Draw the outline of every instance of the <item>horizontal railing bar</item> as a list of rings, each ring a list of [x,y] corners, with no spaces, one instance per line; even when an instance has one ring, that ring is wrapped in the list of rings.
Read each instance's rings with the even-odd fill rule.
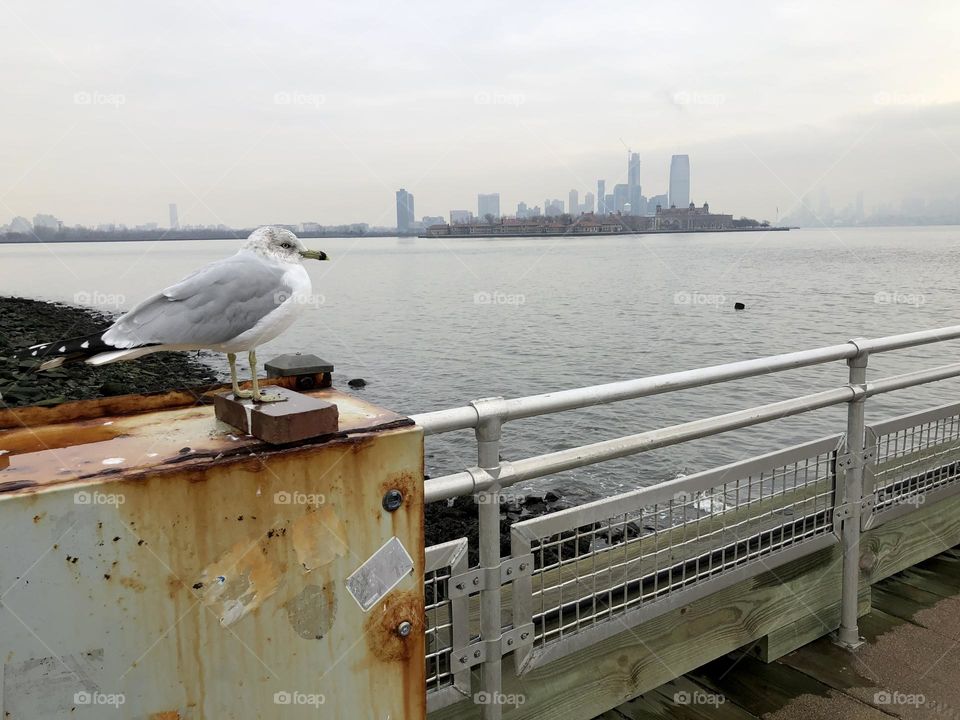
[[[498,479],[501,489],[524,481],[717,434],[846,402],[855,398],[856,392],[848,385],[835,389],[699,420],[511,462],[504,462]],[[469,495],[488,488],[493,480],[484,470],[474,469],[425,481],[425,502],[429,503],[462,495]],[[872,396],[960,376],[960,363],[957,363],[867,382],[866,394]]]
[[[861,352],[880,353],[960,338],[960,325],[942,328],[856,341],[818,348],[635,379],[505,400],[503,422],[643,397],[821,364],[854,357]],[[412,419],[429,435],[476,427],[480,417],[472,405],[412,415]]]
[[[498,481],[501,487],[506,487],[528,480],[692,440],[846,402],[854,398],[855,392],[851,387],[846,386],[818,393],[632,435],[502,464]],[[468,495],[486,489],[493,479],[478,467],[468,471],[426,481],[424,502],[432,502],[460,495]]]
[[[866,383],[866,396],[868,397],[920,385],[944,380],[960,376],[960,363],[946,365],[889,377]]]

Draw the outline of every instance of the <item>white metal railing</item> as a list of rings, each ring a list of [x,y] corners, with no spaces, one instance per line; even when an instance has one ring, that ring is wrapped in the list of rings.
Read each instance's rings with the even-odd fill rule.
[[[954,425],[944,425],[953,408],[922,421],[938,423],[938,435],[927,437],[932,459],[945,458],[953,463],[947,470],[926,464],[922,471],[933,475],[918,480],[900,467],[898,477],[875,489],[872,468],[885,432],[905,432],[911,425],[878,426],[880,432],[865,427],[864,402],[868,397],[960,376],[960,362],[871,381],[865,379],[869,355],[960,338],[960,325],[874,339],[856,339],[837,345],[644,378],[513,399],[486,398],[461,407],[410,416],[429,435],[474,428],[478,445],[477,466],[425,481],[425,503],[475,494],[479,519],[479,567],[447,578],[449,597],[460,599],[479,592],[480,614],[479,640],[449,651],[449,678],[458,672],[457,693],[445,693],[450,702],[463,695],[463,671],[481,666],[481,688],[488,698],[501,696],[501,657],[513,651],[520,671],[570,651],[611,630],[600,621],[621,609],[637,622],[662,611],[664,598],[707,592],[758,570],[755,558],[765,558],[766,568],[824,547],[824,543],[841,542],[843,549],[840,643],[849,648],[858,646],[857,607],[860,532],[872,522],[878,498],[884,511],[877,518],[893,517],[887,507],[898,492],[954,492],[960,485],[960,466],[953,429],[960,428],[960,408]],[[499,490],[516,483],[840,404],[848,405],[847,426],[840,445],[830,457],[831,473],[816,476],[814,499],[790,496],[775,512],[802,513],[794,518],[776,517],[775,527],[729,526],[727,520],[741,507],[740,496],[730,505],[728,482],[710,472],[643,489],[514,526],[514,553],[506,560],[500,557]],[[505,422],[840,361],[848,363],[847,385],[743,410],[514,461],[500,461],[500,438]],[[674,551],[677,528],[690,525],[698,553],[715,540],[705,575],[687,561],[667,569],[667,592],[661,592],[660,549],[640,548],[667,531]],[[678,506],[683,508],[683,521],[631,536],[625,528],[617,541],[583,522],[636,524],[620,507],[626,507],[642,519],[652,505],[657,516],[665,493],[680,488],[691,495],[668,500],[670,518]],[[596,542],[638,549],[617,568],[617,582],[600,588],[579,572],[582,541],[591,547],[583,556],[596,563]],[[579,595],[562,598],[569,583],[560,576],[546,580],[546,573],[564,570],[564,550],[573,548],[573,581]],[[502,623],[502,584],[513,583],[513,624],[505,629]],[[711,510],[705,514],[723,521],[722,532],[700,535],[704,494]],[[482,706],[484,720],[498,720],[502,710],[496,702]],[[534,597],[556,599],[560,605],[533,612]],[[736,559],[730,566],[724,557],[715,570],[713,554],[728,547]],[[771,456],[775,462],[786,462],[788,450]],[[598,609],[597,598],[607,592],[609,603]],[[541,580],[539,595],[534,595],[533,578]],[[561,635],[572,626],[573,644]],[[546,623],[561,637],[555,644]],[[552,567],[542,552],[550,547]],[[682,573],[678,584],[673,583],[673,571]],[[943,442],[951,443],[951,454],[942,449]],[[765,486],[761,478],[756,488],[762,494]],[[898,513],[916,508],[902,505]],[[824,450],[817,446],[818,464]]]

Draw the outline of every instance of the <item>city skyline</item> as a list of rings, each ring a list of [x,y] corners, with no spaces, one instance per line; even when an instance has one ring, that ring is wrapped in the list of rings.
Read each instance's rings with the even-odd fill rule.
[[[178,202],[181,224],[247,226],[273,219],[394,224],[396,188],[406,187],[418,196],[420,215],[445,216],[451,208],[471,207],[475,193],[494,187],[501,196],[501,209],[545,197],[566,199],[569,189],[592,190],[597,178],[630,185],[619,164],[626,148],[641,152],[642,190],[648,196],[666,191],[669,158],[679,148],[696,159],[697,197],[751,216],[772,219],[798,208],[803,197],[826,187],[842,208],[862,190],[872,205],[960,194],[955,168],[960,152],[960,85],[952,48],[960,7],[931,1],[922,12],[889,3],[881,14],[863,3],[748,3],[727,8],[696,1],[662,9],[653,19],[646,8],[619,1],[594,9],[585,23],[581,8],[567,3],[491,4],[452,24],[450,7],[417,1],[414,8],[349,6],[332,15],[309,3],[281,15],[264,6],[224,16],[173,5],[163,11],[131,5],[96,18],[82,7],[39,2],[1,10],[11,29],[1,47],[6,110],[0,124],[10,141],[0,156],[0,212],[7,218],[53,212],[71,225],[167,223],[166,202]],[[568,80],[574,70],[591,80],[586,103]],[[367,49],[364,63],[349,60],[359,45]],[[629,42],[617,42],[608,28],[620,28]],[[44,28],[40,44],[28,28]],[[683,43],[667,31],[683,27]]]

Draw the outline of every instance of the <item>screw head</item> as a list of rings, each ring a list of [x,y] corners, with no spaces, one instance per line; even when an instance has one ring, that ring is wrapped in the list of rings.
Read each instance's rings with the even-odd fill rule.
[[[473,580],[473,585],[477,586],[480,582],[479,577],[474,577]]]
[[[403,502],[403,494],[397,489],[389,489],[382,498],[382,507],[389,512],[393,512],[400,508]]]
[[[506,570],[506,575],[512,575],[512,568],[508,567]]]
[[[404,637],[409,636],[412,630],[412,624],[408,621],[404,620],[397,626],[396,631],[399,636]]]

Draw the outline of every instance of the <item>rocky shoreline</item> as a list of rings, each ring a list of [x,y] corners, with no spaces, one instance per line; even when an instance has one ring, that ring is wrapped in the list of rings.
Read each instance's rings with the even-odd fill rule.
[[[16,360],[13,353],[31,345],[87,335],[102,330],[113,321],[113,317],[93,309],[12,297],[0,297],[0,407],[15,407],[29,405],[54,405],[67,401],[128,394],[153,392],[186,387],[206,385],[220,381],[215,371],[189,353],[160,353],[144,357],[134,362],[123,362],[97,367],[80,363],[41,373],[31,372],[32,362]]]

